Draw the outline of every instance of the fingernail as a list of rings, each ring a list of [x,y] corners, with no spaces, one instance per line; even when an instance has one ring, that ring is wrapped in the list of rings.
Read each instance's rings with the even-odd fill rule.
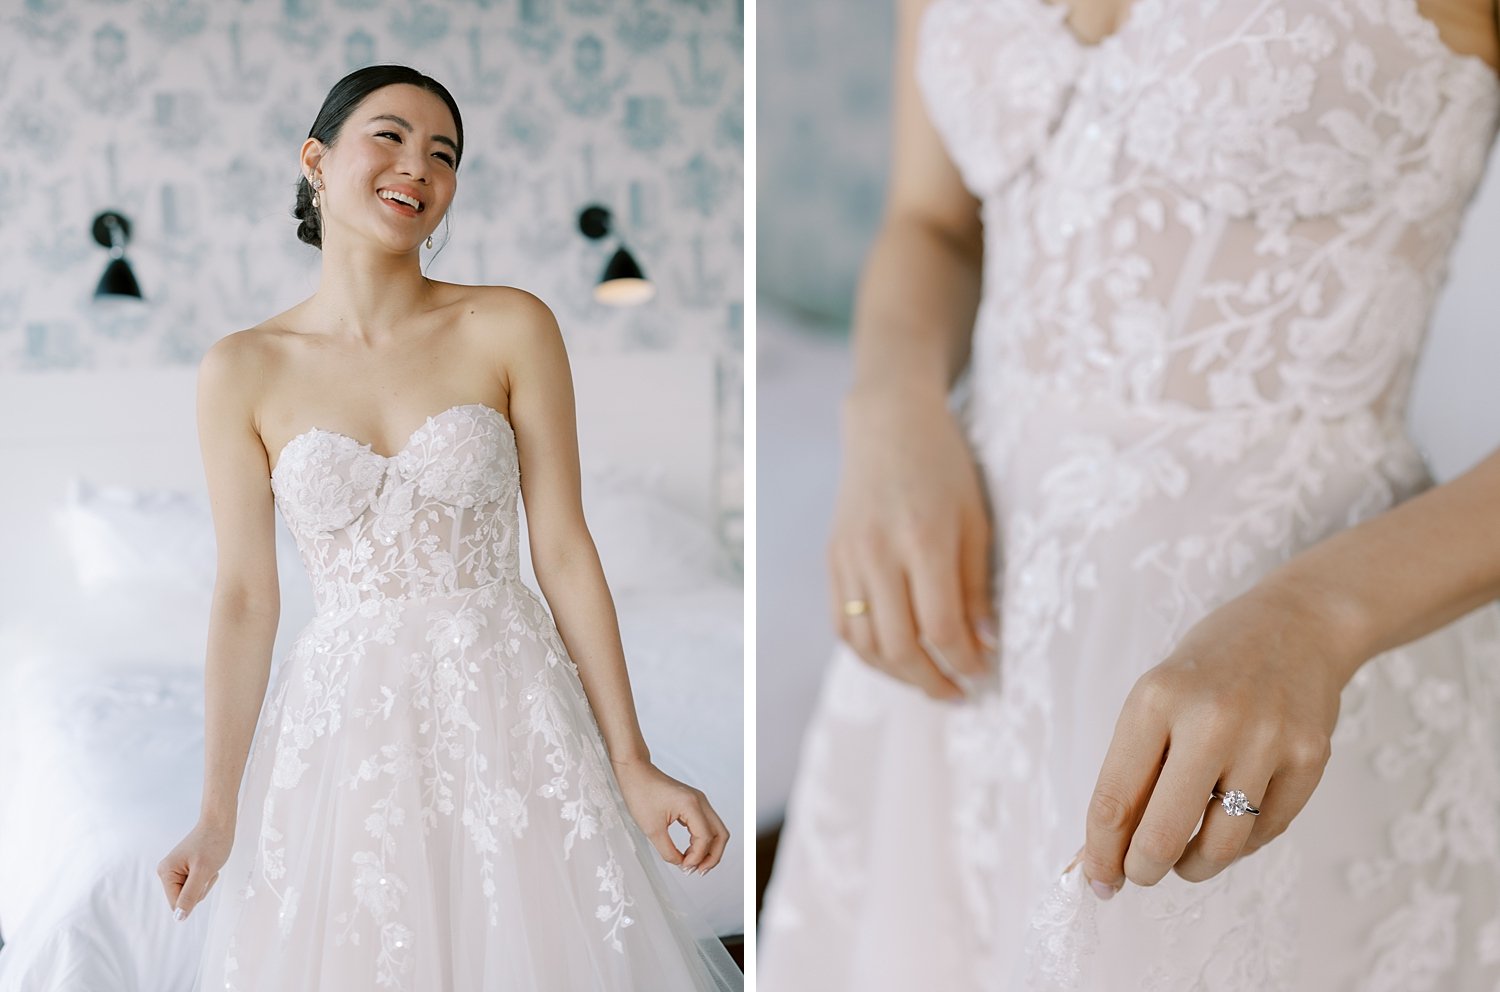
[[[1090,884],[1100,900],[1109,900],[1115,893],[1115,889],[1111,886],[1099,880],[1091,880]]]
[[[998,646],[998,623],[993,617],[983,616],[976,623],[976,634],[986,647],[992,650]]]
[[[179,907],[174,910],[174,919],[180,922],[185,918],[186,914],[185,909]]]

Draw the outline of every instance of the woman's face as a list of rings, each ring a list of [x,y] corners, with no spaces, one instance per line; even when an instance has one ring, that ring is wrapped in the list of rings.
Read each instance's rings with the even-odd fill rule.
[[[325,238],[330,227],[338,225],[358,231],[398,252],[412,251],[434,231],[452,201],[456,186],[457,131],[445,101],[429,91],[409,84],[393,84],[372,92],[348,115],[337,140],[308,171],[321,175],[325,184],[319,198],[323,210]],[[387,201],[378,191],[394,187],[419,199],[422,209],[414,215],[407,207]],[[323,147],[310,139],[303,153]]]

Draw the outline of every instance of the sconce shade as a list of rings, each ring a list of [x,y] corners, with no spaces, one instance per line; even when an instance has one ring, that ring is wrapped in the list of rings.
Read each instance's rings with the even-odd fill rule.
[[[137,281],[128,263],[122,258],[111,259],[96,287],[94,296],[127,296],[140,298],[142,294]]]
[[[641,303],[652,298],[655,292],[655,286],[647,279],[634,259],[624,247],[620,247],[611,258],[594,292],[595,299],[603,303],[623,306]]]
[[[600,280],[593,290],[595,301],[618,306],[636,305],[650,299],[655,295],[654,285],[648,280],[631,254],[620,244],[606,266]],[[581,211],[578,218],[578,229],[590,239],[600,240],[612,232],[612,214],[608,208],[596,203],[588,206]]]

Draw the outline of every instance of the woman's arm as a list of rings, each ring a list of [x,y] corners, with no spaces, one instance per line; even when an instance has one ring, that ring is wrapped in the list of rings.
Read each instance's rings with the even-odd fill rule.
[[[979,299],[982,239],[978,200],[968,191],[926,113],[914,75],[917,23],[930,0],[900,0],[894,77],[891,164],[881,227],[865,260],[855,299],[851,334],[855,368],[845,416],[863,417],[866,397],[876,405],[889,405],[895,394],[914,390],[942,404],[967,359]]]
[[[989,580],[990,526],[973,454],[947,404],[949,390],[968,360],[981,286],[982,232],[978,200],[967,190],[926,113],[913,72],[918,26],[928,0],[900,0],[894,73],[892,162],[882,224],[867,256],[856,295],[851,334],[855,375],[840,409],[843,462],[832,532],[826,549],[832,624],[838,635],[867,664],[940,700],[961,697],[960,680],[985,675],[997,634]],[[868,607],[850,616],[846,603]]]
[[[582,508],[581,481],[572,378],[561,331],[550,309],[533,295],[511,287],[495,287],[482,294],[488,325],[507,329],[497,339],[495,362],[508,393],[510,418],[516,432],[520,463],[520,476],[534,569],[556,626],[573,661],[600,731],[627,809],[664,860],[687,871],[706,873],[719,863],[731,834],[702,791],[672,778],[654,766],[638,722],[614,605]],[[686,825],[691,840],[686,851],[678,851],[668,831],[674,821]]]
[[[211,609],[205,668],[205,773],[201,819],[233,828],[239,787],[268,678],[279,617],[280,597],[275,554],[274,505],[268,479],[268,458],[254,422],[254,395],[262,379],[261,359],[249,332],[242,331],[217,341],[202,358],[198,374],[197,403],[199,436],[216,538],[217,564]]]
[[[505,336],[505,366],[507,370],[510,417],[517,433],[521,483],[534,570],[558,629],[575,663],[611,758],[616,763],[649,760],[649,752],[638,723],[615,608],[582,508],[581,479],[572,378],[561,331],[551,310],[535,296],[508,286],[490,294],[497,324],[511,329]]]
[[[1498,449],[1462,475],[1431,488],[1374,517],[1336,533],[1295,556],[1266,576],[1263,582],[1317,605],[1336,636],[1339,685],[1345,684],[1368,659],[1430,633],[1483,604],[1500,599],[1500,453]]]
[[[215,342],[200,362],[197,384],[197,423],[216,537],[217,565],[211,608],[205,668],[205,773],[200,819],[156,868],[176,920],[184,920],[213,886],[233,847],[240,784],[268,680],[280,602],[275,556],[274,507],[269,487],[268,458],[255,423],[254,398],[264,380],[265,364],[251,332],[241,331]]]

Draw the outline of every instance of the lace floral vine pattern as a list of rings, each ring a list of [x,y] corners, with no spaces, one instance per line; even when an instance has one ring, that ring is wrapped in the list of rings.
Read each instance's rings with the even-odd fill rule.
[[[407,905],[418,881],[402,870],[457,819],[476,858],[490,927],[502,924],[496,880],[497,857],[513,859],[520,843],[544,812],[564,824],[558,855],[566,864],[584,844],[599,899],[595,912],[603,942],[621,954],[633,904],[615,846],[627,816],[574,664],[542,600],[519,578],[518,535],[519,462],[514,434],[505,416],[485,405],[468,403],[430,417],[394,456],[381,456],[351,437],[314,428],[287,443],[271,476],[271,486],[312,580],[318,612],[296,638],[252,750],[251,762],[271,762],[269,793],[262,799],[253,868],[241,891],[245,901],[273,899],[282,936],[299,926],[299,909],[311,897],[324,904],[335,945],[369,946],[381,988],[409,989],[420,905]],[[288,820],[287,801],[331,785],[346,804],[367,803],[362,825],[367,842],[334,877],[349,879],[346,892],[311,893],[285,881],[289,852],[305,862],[316,855],[305,825]],[[365,730],[357,740],[374,742],[369,754],[342,754],[338,781],[312,779],[349,743],[351,724]],[[230,934],[225,988],[233,990],[238,934]]]
[[[986,369],[1023,368],[1038,387],[1117,399],[1176,419],[1198,447],[1219,449],[1227,462],[1266,416],[1377,416],[1384,427],[1400,421],[1406,380],[1465,207],[1481,175],[1500,109],[1500,84],[1484,62],[1449,50],[1411,0],[1310,3],[1136,0],[1125,23],[1095,49],[1078,45],[1062,22],[1065,6],[1037,0],[935,0],[922,22],[917,67],[929,111],[968,186],[984,203],[987,284],[976,338],[988,345]]]

